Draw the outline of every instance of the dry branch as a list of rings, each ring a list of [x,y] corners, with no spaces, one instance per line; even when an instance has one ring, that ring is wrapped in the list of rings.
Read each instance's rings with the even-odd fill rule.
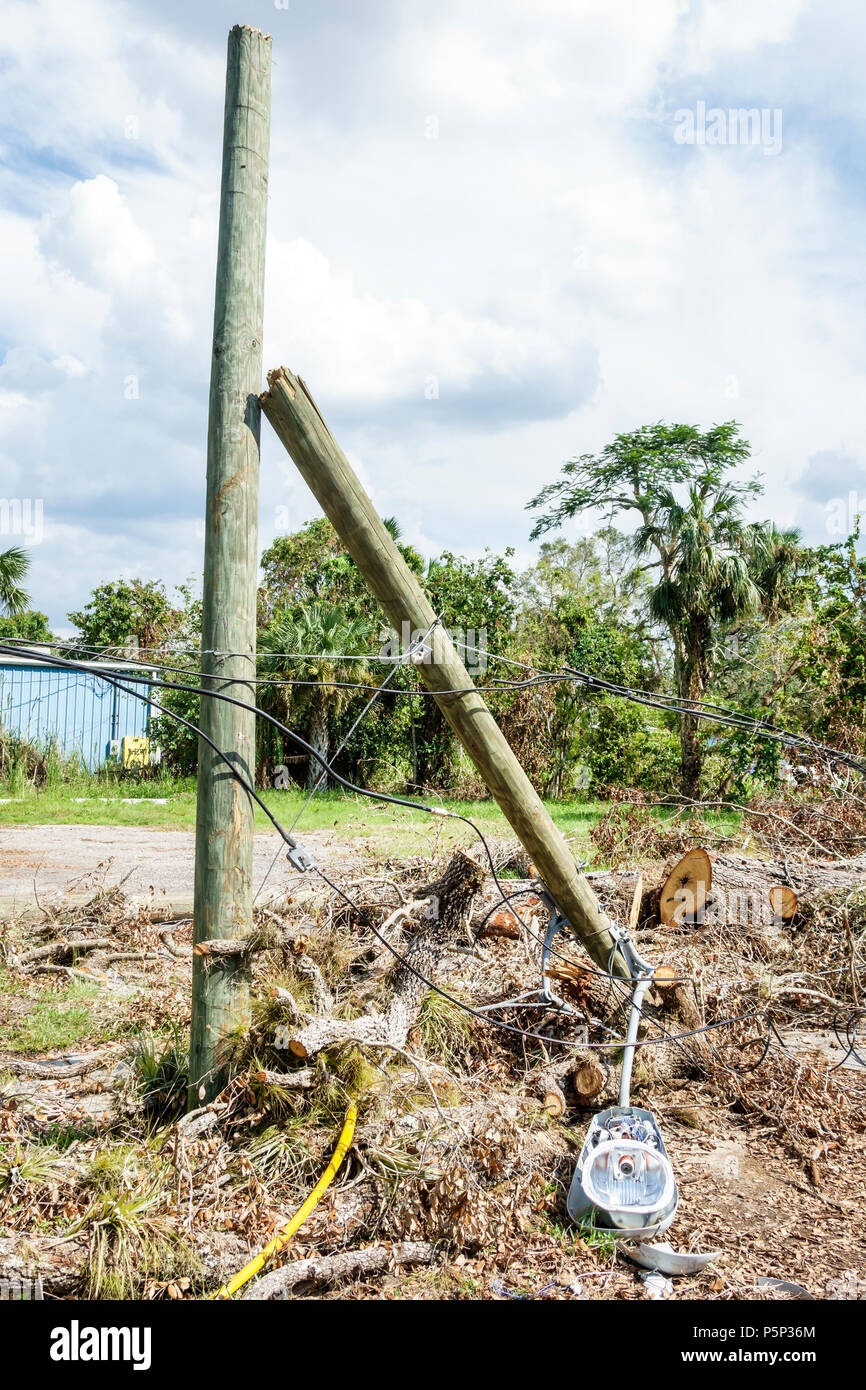
[[[318,1256],[297,1261],[267,1274],[257,1282],[245,1296],[246,1301],[284,1300],[297,1285],[305,1283],[326,1284],[386,1270],[390,1266],[399,1266],[411,1264],[429,1264],[433,1259],[434,1247],[431,1243],[422,1241],[396,1243],[390,1247],[383,1245],[341,1252],[330,1256]]]
[[[400,963],[397,952],[401,952],[405,928],[413,925],[417,928],[417,916],[427,905],[427,900],[413,899],[394,910],[378,929],[379,933],[390,945],[377,941],[376,947],[369,960],[363,981],[355,991],[356,997],[359,1001],[373,993],[384,978],[394,973]]]
[[[196,1138],[201,1134],[214,1127],[219,1121],[219,1113],[208,1105],[189,1112],[180,1119],[176,1126],[176,1132],[185,1143]]]
[[[256,951],[264,948],[265,942],[262,934],[256,932],[245,936],[233,938],[216,938],[200,941],[193,949],[193,955],[202,958],[231,957],[249,958]]]
[[[178,945],[172,938],[177,927],[171,925],[160,928],[157,934],[158,938],[169,954],[178,959],[187,958],[192,958],[195,949],[190,945]]]
[[[8,1057],[0,1057],[0,1068],[18,1076],[40,1079],[73,1079],[105,1066],[111,1061],[111,1055],[107,1051],[103,1050],[65,1064],[61,1059],[50,1059],[34,1061]]]
[[[46,945],[32,949],[23,955],[11,960],[12,965],[16,968],[22,968],[42,960],[57,960],[68,955],[72,956],[88,951],[110,951],[118,945],[117,938],[98,938],[70,941],[63,939],[54,941]]]
[[[516,870],[521,877],[529,876],[531,869],[531,857],[518,840],[488,839],[490,857],[497,872],[500,873],[504,870]]]
[[[287,1040],[291,1053],[300,1058],[311,1057],[329,1047],[347,1042],[390,1045],[401,1049],[415,1020],[428,987],[427,980],[436,981],[442,959],[463,929],[469,909],[484,880],[484,870],[476,860],[462,851],[456,851],[441,877],[431,888],[430,899],[397,973],[388,1012],[383,1015],[369,1013],[355,1020],[343,1020],[326,1017],[314,1018]]]
[[[255,1073],[255,1079],[260,1083],[287,1089],[299,1089],[304,1090],[311,1089],[315,1081],[316,1073],[313,1067],[302,1068],[290,1073],[284,1073],[267,1070],[260,1070]]]
[[[269,991],[271,997],[277,1001],[280,1007],[280,1011],[292,1024],[301,1024],[309,1022],[312,1016],[300,1009],[291,992],[281,986],[274,986]]]
[[[297,973],[307,980],[310,985],[320,1012],[327,1013],[334,1008],[334,997],[319,968],[308,955],[300,955],[295,962],[295,969]]]

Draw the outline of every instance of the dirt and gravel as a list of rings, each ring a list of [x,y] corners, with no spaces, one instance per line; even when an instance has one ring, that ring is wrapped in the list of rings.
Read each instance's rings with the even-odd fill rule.
[[[123,882],[125,895],[135,907],[147,903],[180,913],[192,910],[194,869],[194,831],[154,829],[126,826],[62,825],[4,825],[0,827],[0,918],[16,916],[64,897],[71,901],[86,901],[97,881],[112,884]],[[293,873],[281,853],[268,873],[282,842],[274,831],[255,834],[253,876],[256,890],[264,883],[259,903],[278,901],[285,892]],[[326,830],[304,831],[303,842],[313,850],[326,872],[338,868],[354,869],[368,858],[370,852],[362,845],[337,841],[334,834]]]
[[[722,1300],[861,1299],[866,1295],[866,1108],[862,1054],[835,1036],[840,1017],[860,1017],[865,924],[860,898],[814,906],[783,926],[640,921],[639,949],[689,983],[688,1001],[654,988],[642,1037],[656,1039],[636,1059],[632,1097],[659,1119],[680,1188],[680,1205],[669,1236],[677,1250],[720,1252],[706,1271],[652,1286],[607,1235],[573,1227],[564,1203],[587,1124],[617,1080],[618,1050],[604,1044],[605,1089],[587,1102],[576,1094],[576,1072],[559,1068],[576,1021],[547,1010],[532,1016],[544,1044],[497,1032],[428,992],[397,1045],[391,1027],[403,969],[375,943],[368,924],[375,920],[403,953],[425,949],[426,970],[453,996],[478,1008],[539,985],[538,934],[545,916],[529,882],[505,879],[508,892],[526,889],[517,930],[484,915],[500,900],[489,872],[459,928],[438,942],[436,918],[418,904],[450,858],[440,853],[390,860],[322,831],[304,837],[361,907],[354,910],[323,886],[276,869],[271,905],[258,911],[252,1030],[236,1041],[228,1087],[202,1117],[183,1119],[192,947],[191,922],[173,903],[191,900],[192,833],[92,827],[25,828],[2,837],[1,870],[23,903],[36,872],[40,903],[3,926],[6,990],[0,1011],[0,1278],[42,1277],[49,1297],[206,1297],[270,1239],[306,1197],[332,1153],[352,1093],[360,1106],[354,1139],[338,1179],[281,1259],[267,1276],[279,1296],[390,1298],[718,1299]],[[574,945],[562,943],[559,985],[601,1038],[622,1033],[624,1009]],[[72,1016],[79,1030],[74,1045],[38,1041],[33,1018]],[[624,921],[634,878],[594,878],[608,910]],[[689,1030],[685,1002],[707,1022],[746,1020],[674,1045],[664,1036]],[[256,844],[256,873],[263,875],[277,846],[266,834]],[[293,1054],[285,1040],[302,1038],[310,1055]],[[505,1009],[501,1017],[525,1026],[526,1015]],[[660,865],[644,861],[647,887]],[[317,1029],[333,1041],[310,1046]]]

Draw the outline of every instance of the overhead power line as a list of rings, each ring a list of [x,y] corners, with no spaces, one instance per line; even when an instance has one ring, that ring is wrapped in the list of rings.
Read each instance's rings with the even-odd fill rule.
[[[741,731],[760,739],[802,749],[833,764],[844,765],[866,774],[866,762],[856,756],[769,721],[710,702],[694,700],[618,684],[588,672],[566,665],[558,671],[540,671],[524,662],[476,648],[466,648],[482,656],[534,673],[522,681],[491,680],[486,684],[432,691],[422,687],[388,687],[383,693],[411,698],[415,695],[431,698],[445,694],[494,694],[569,682],[596,693],[626,700],[670,715],[691,717]],[[127,665],[233,684],[310,688],[324,684],[336,690],[370,691],[370,684],[334,680],[312,681],[253,676],[230,678],[188,667],[179,667],[157,662],[125,661]],[[7,645],[18,655],[25,653],[36,659],[47,659],[45,653],[26,648],[22,639],[7,639]],[[351,654],[330,654],[302,657],[324,661],[369,660]],[[124,679],[160,685],[150,676],[124,672]],[[192,689],[178,682],[168,682],[166,688],[180,690]],[[69,643],[40,644],[63,650],[68,649]],[[406,665],[406,654],[387,660]]]
[[[364,797],[463,822],[477,835],[485,851],[493,877],[503,901],[508,903],[488,842],[478,826],[469,817],[457,812],[357,786],[341,776],[323,755],[298,734],[266,711],[224,693],[203,688],[181,686],[154,678],[148,683],[170,690],[181,690],[246,707],[279,729],[319,762],[325,771],[348,790]],[[624,1044],[624,1040],[589,1042],[558,1038],[492,1018],[444,990],[415,967],[381,933],[364,906],[356,902],[316,865],[307,862],[302,868],[313,867],[326,884],[358,912],[365,925],[401,964],[437,994],[490,1027],[527,1039],[560,1046],[601,1049]],[[289,858],[298,868],[297,843],[225,751],[221,749],[189,719],[164,706],[156,705],[166,714],[201,737],[225,764],[230,773],[263,811],[289,847]],[[128,676],[118,677],[90,664],[43,654],[41,659],[61,669],[81,670],[144,702],[155,704],[149,696],[125,684]],[[649,1046],[681,1041],[756,1018],[761,1012],[757,1011],[718,1021],[678,1034],[668,1034],[656,1020],[648,1020],[661,1029],[662,1037],[639,1040],[637,1046]],[[586,966],[588,972],[605,977],[623,989],[627,982],[593,966]],[[15,648],[0,642],[0,654],[7,654]]]

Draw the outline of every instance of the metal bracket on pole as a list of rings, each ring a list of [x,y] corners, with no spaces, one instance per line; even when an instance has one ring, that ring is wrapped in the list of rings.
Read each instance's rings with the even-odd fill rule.
[[[405,664],[421,665],[427,658],[432,656],[432,646],[426,642],[421,641],[406,652],[401,659]]]
[[[315,859],[312,853],[302,845],[289,837],[287,841],[290,846],[286,853],[286,857],[292,866],[300,872],[305,872],[315,866]]]
[[[547,974],[547,969],[556,936],[569,926],[568,919],[562,915],[553,899],[543,884],[536,882],[533,886],[536,894],[548,907],[549,919],[542,947],[541,964],[542,980],[540,988],[525,991],[507,1000],[479,1007],[478,1011],[483,1012],[515,1006],[528,1006],[538,1004],[580,1017],[579,1011],[552,991]]]

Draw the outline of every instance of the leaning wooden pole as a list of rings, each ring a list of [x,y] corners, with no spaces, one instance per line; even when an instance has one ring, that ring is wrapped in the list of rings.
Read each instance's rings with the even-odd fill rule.
[[[247,682],[255,673],[258,499],[263,307],[269,147],[271,38],[248,26],[234,26],[228,39],[224,132],[208,431],[201,667],[216,688],[254,705],[255,687]],[[252,927],[253,806],[250,798],[205,741],[200,739],[198,761],[194,918],[195,943],[247,935]],[[220,1044],[249,1020],[249,977],[239,957],[195,955],[193,965],[189,1104],[194,1107],[212,1099],[225,1081]],[[255,770],[255,715],[224,702],[201,699],[201,728],[250,780]]]
[[[480,694],[472,688],[473,684],[447,633],[439,625],[433,629],[431,658],[418,666],[419,673],[526,849],[564,916],[593,959],[605,969],[611,959],[616,974],[628,975],[627,967],[615,947],[610,924],[594,894]],[[261,407],[396,630],[401,633],[406,623],[414,633],[425,633],[435,621],[433,609],[408,567],[318,410],[304,383],[284,367],[268,373],[269,390],[262,395]],[[470,694],[447,694],[449,690],[469,688]]]

